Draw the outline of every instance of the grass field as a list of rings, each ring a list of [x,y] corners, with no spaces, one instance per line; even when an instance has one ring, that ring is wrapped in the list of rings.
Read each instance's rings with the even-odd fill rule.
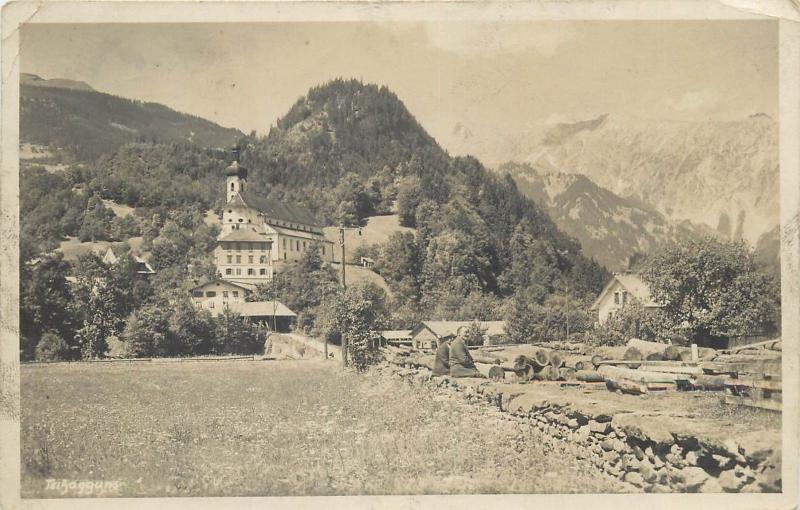
[[[105,482],[112,488],[104,496],[237,495],[300,495],[581,492],[620,491],[624,488],[559,449],[545,445],[536,429],[500,418],[495,409],[468,404],[449,396],[432,396],[396,381],[341,372],[337,363],[318,361],[231,361],[130,364],[64,364],[22,367],[22,497],[76,497],[79,485],[60,492],[45,480]]]

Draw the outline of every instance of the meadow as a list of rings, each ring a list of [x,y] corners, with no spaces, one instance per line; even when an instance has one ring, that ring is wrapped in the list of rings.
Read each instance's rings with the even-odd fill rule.
[[[24,498],[87,496],[269,496],[304,495],[595,492],[625,491],[623,486],[556,446],[546,445],[537,429],[504,418],[492,407],[468,404],[451,396],[422,392],[395,380],[343,372],[337,362],[305,361],[244,361],[26,365],[22,367],[22,490]],[[85,490],[89,482],[100,488],[90,494]]]

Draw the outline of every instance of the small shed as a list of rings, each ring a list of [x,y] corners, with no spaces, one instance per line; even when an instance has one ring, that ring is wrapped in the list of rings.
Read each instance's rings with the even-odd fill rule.
[[[423,321],[411,332],[412,340],[412,346],[417,349],[426,350],[433,350],[437,348],[441,339],[450,336],[456,336],[459,328],[463,326],[468,327],[476,323],[486,332],[484,334],[485,338],[484,343],[501,343],[499,339],[505,335],[505,321]]]
[[[403,345],[412,346],[412,330],[386,330],[381,332],[381,336],[384,344],[397,346],[398,345]]]

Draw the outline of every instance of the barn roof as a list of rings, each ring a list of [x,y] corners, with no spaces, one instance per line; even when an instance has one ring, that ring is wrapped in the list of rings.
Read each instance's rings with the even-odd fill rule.
[[[649,287],[638,275],[631,273],[620,273],[614,275],[601,292],[593,304],[591,309],[596,309],[600,303],[609,293],[616,281],[632,296],[639,301],[646,307],[660,307],[661,305],[654,301],[651,296]]]

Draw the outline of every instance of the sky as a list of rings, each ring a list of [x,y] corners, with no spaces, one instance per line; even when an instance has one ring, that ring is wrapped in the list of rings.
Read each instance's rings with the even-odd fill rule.
[[[470,150],[490,164],[496,157],[487,141],[508,138],[554,123],[584,120],[604,114],[659,120],[730,120],[761,112],[778,118],[778,26],[776,21],[506,21],[498,22],[359,22],[183,24],[28,24],[22,30],[20,70],[47,78],[65,78],[84,81],[101,92],[158,103],[232,127],[263,134],[311,87],[339,76],[387,86],[397,94],[426,130],[454,155]]]

